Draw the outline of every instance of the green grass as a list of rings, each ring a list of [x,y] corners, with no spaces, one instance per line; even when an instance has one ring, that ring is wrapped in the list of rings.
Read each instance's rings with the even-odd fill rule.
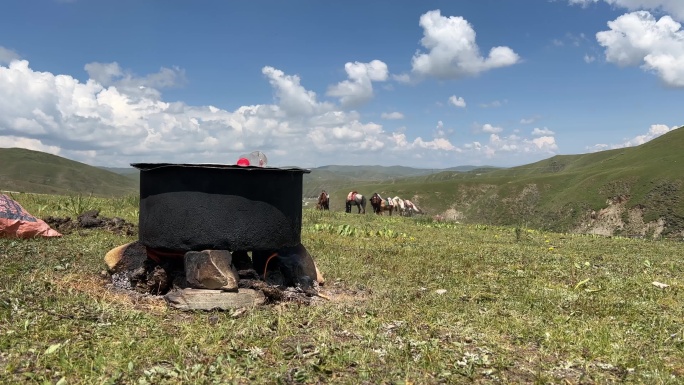
[[[98,230],[79,231],[59,239],[0,240],[0,383],[60,383],[76,384],[345,383],[562,383],[681,383],[684,378],[684,340],[683,243],[552,233],[517,227],[436,223],[431,220],[304,210],[302,240],[327,279],[323,293],[331,298],[314,306],[283,304],[256,309],[240,315],[229,312],[182,312],[170,309],[156,297],[135,297],[106,290],[102,276],[104,254],[113,247],[135,240]],[[135,200],[98,200],[92,203],[107,217],[135,209]],[[16,197],[28,210],[44,203],[33,196],[23,195]],[[663,289],[653,286],[654,281],[671,285]],[[53,204],[42,215],[55,215]]]
[[[58,195],[35,194],[29,193],[17,193],[11,192],[6,194],[23,206],[28,212],[37,217],[44,218],[48,216],[61,217],[69,217],[74,220],[82,213],[86,211],[95,209],[100,210],[100,216],[107,217],[117,217],[122,218],[130,222],[137,224],[139,211],[139,204],[140,200],[138,195],[130,195],[113,198],[106,198],[80,194]]]

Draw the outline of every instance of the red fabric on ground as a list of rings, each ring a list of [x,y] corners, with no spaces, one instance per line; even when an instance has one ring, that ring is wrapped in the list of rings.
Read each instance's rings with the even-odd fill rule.
[[[18,203],[6,195],[0,193],[0,237],[32,238],[37,236],[48,237],[58,237],[63,235],[53,229],[42,220],[34,217],[29,213]]]

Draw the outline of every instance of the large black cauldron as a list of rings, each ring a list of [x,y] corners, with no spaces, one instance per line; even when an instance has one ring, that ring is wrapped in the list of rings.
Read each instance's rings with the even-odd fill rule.
[[[197,251],[210,249],[237,251],[264,251],[299,245],[301,241],[302,199],[302,186],[303,174],[311,171],[299,168],[245,167],[229,165],[207,164],[134,163],[130,165],[140,170],[140,192],[139,241],[149,248],[172,251]]]

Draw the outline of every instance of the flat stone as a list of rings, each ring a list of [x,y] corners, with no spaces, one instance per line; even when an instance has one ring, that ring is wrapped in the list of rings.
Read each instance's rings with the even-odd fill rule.
[[[266,300],[263,292],[251,289],[240,288],[238,292],[227,292],[219,290],[214,290],[187,288],[185,289],[172,291],[165,295],[164,297],[170,307],[186,311],[191,310],[209,310],[218,309],[223,310],[243,308],[252,308],[264,304]]]
[[[238,287],[239,275],[232,263],[232,256],[230,252],[226,250],[206,250],[202,251],[190,251],[185,254],[184,260],[187,283],[193,288],[229,291],[238,292]]]
[[[148,258],[145,246],[139,242],[135,241],[117,247],[106,253],[104,260],[110,272],[115,273],[134,270],[142,266],[147,258]]]

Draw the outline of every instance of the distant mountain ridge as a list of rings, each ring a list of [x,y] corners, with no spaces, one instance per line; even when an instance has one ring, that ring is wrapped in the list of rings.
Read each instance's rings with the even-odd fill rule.
[[[311,173],[304,176],[304,195],[307,197],[317,197],[321,190],[331,191],[342,188],[353,189],[356,185],[370,183],[384,183],[388,182],[395,183],[412,178],[421,177],[437,174],[444,172],[454,172],[461,173],[479,169],[492,171],[499,168],[488,166],[462,166],[440,169],[417,168],[402,166],[359,166],[329,165],[311,169]]]
[[[360,182],[377,182],[429,175],[446,171],[457,172],[469,172],[473,170],[481,170],[485,172],[500,169],[492,166],[473,166],[469,165],[440,169],[430,169],[401,166],[381,166],[377,165],[367,166],[328,165],[319,167],[311,168],[311,173],[303,175],[303,189],[305,197],[313,197],[318,195],[322,189],[331,190],[347,185],[352,186]],[[103,169],[123,175],[137,180],[139,176],[139,171],[133,167],[123,168],[100,167]]]
[[[104,170],[129,177],[137,178],[139,174],[139,170],[135,168],[131,167],[98,167]]]
[[[96,167],[43,152],[17,148],[0,148],[0,162],[3,166],[0,176],[0,190],[55,194],[90,194],[108,196],[117,196],[137,193],[139,188],[139,170],[132,167]],[[312,173],[304,175],[304,195],[316,196],[322,189],[333,189],[362,182],[379,182],[428,175],[446,171],[467,172],[483,166],[463,166],[441,169],[430,169],[399,166],[363,166],[327,165],[310,169]]]

